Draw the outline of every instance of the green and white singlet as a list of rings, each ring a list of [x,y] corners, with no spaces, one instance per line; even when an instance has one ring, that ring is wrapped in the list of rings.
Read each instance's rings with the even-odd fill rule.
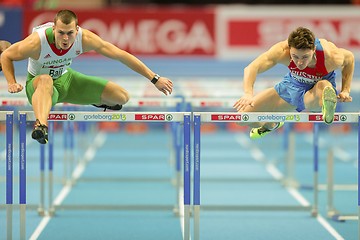
[[[77,35],[73,44],[69,49],[65,50],[57,49],[55,44],[55,40],[53,32],[53,23],[50,22],[34,28],[33,31],[37,32],[40,38],[41,46],[41,51],[38,60],[29,58],[28,63],[28,75],[26,85],[26,93],[29,101],[31,104],[32,96],[35,91],[33,84],[34,79],[38,76],[43,74],[48,75],[53,79],[53,87],[52,106],[60,102],[64,102],[76,104],[99,104],[101,101],[101,95],[105,86],[108,81],[101,78],[85,75],[75,71],[70,68],[73,59],[83,53],[82,44],[82,30],[79,26]]]

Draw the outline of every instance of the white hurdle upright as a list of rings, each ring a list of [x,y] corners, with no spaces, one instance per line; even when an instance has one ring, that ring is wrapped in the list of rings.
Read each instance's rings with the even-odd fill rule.
[[[184,196],[183,198],[184,210],[183,214],[184,218],[184,239],[190,239],[190,176],[190,160],[191,162],[190,145],[191,113],[187,112],[89,112],[67,111],[52,111],[49,115],[49,121],[92,122],[102,122],[106,121],[119,122],[145,122],[149,123],[154,122],[168,123],[177,122],[183,124],[183,147],[184,185]],[[25,238],[25,231],[26,191],[26,121],[36,121],[33,111],[19,111],[20,127],[19,131],[20,151],[20,162],[23,167],[20,171],[20,203],[25,206],[19,210],[23,216],[20,220],[20,232],[21,240]],[[129,209],[133,208],[138,209],[149,208],[149,206],[108,206],[101,209]],[[154,209],[164,209],[164,206],[154,206]],[[69,206],[70,209],[73,209],[82,206]],[[97,209],[96,206],[90,206],[91,209]],[[173,206],[167,207],[166,205],[166,209],[173,209]]]
[[[200,161],[201,163],[200,155],[201,151],[200,140],[201,136],[200,129],[202,123],[209,122],[216,122],[220,123],[233,122],[302,122],[323,123],[322,114],[316,113],[275,113],[261,112],[245,113],[223,112],[193,112],[194,136],[194,151],[193,194],[194,216],[194,240],[200,240]],[[304,206],[285,207],[284,208],[267,206],[214,206],[203,206],[202,209],[231,210],[252,210],[256,211],[273,210],[301,210],[300,207],[304,210],[312,209],[312,215],[317,216],[318,172],[318,145],[317,140],[318,124],[315,124],[314,131],[314,159],[314,205],[313,209]],[[360,134],[359,113],[335,113],[334,123],[358,123],[358,145],[360,144]],[[360,214],[360,192],[359,188],[360,176],[360,171],[358,174],[358,202],[359,216]],[[358,147],[358,165],[360,162],[360,148]]]

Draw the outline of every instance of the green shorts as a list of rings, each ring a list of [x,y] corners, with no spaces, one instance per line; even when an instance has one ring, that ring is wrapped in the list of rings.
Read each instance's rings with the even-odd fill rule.
[[[53,81],[53,87],[52,104],[53,106],[57,103],[65,102],[68,103],[84,105],[93,104],[101,104],[101,96],[107,82],[109,81],[98,77],[90,76],[85,75],[68,68],[66,73],[61,76]],[[28,100],[32,105],[32,97],[35,91],[33,84],[35,77],[28,73],[26,85],[26,92]]]

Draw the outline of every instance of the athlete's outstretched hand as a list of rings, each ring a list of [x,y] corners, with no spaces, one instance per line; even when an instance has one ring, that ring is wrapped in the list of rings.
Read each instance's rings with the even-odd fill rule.
[[[342,93],[341,91],[337,97],[340,102],[352,102],[352,97],[351,97],[349,92],[343,91]]]
[[[21,84],[17,83],[12,83],[14,84],[8,84],[8,92],[13,93],[17,93],[21,91],[22,91],[23,87]]]
[[[245,108],[249,106],[253,107],[254,106],[253,95],[250,94],[246,94],[243,96],[237,101],[235,103],[233,106],[236,110],[240,112],[245,110]]]
[[[173,89],[173,84],[171,80],[165,77],[160,77],[158,81],[157,81],[155,85],[158,90],[162,92],[166,95],[170,95],[172,93]]]

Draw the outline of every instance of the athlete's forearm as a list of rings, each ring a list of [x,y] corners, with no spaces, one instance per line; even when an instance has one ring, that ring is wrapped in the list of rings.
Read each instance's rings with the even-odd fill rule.
[[[0,40],[0,53],[1,53],[6,50],[9,46],[10,48],[11,43],[7,41],[3,40]]]
[[[122,63],[134,71],[142,75],[148,79],[150,80],[154,77],[155,73],[150,70],[143,62],[133,55],[129,53],[114,46],[114,45],[107,42],[103,42],[104,44],[99,48],[95,50],[97,52],[102,55],[112,59],[120,61]]]
[[[352,53],[348,56],[346,57],[345,64],[342,70],[342,84],[341,91],[344,92],[349,92],[350,94],[351,85],[354,72],[355,64],[354,56]]]
[[[127,52],[126,60],[121,62],[123,63],[131,69],[136,72],[140,74],[146,78],[150,80],[154,77],[155,73],[148,68],[143,62],[134,56],[128,53]]]
[[[13,62],[9,59],[5,51],[2,55],[1,53],[1,63],[4,76],[6,78],[8,85],[16,83],[15,75],[15,71]]]
[[[346,92],[350,93],[352,80],[352,76],[345,76],[343,75],[342,79],[342,83],[341,90],[342,92]]]
[[[244,69],[244,73],[243,86],[244,94],[248,94],[253,95],[254,84],[256,79],[257,73],[255,70],[250,67],[249,66]]]

